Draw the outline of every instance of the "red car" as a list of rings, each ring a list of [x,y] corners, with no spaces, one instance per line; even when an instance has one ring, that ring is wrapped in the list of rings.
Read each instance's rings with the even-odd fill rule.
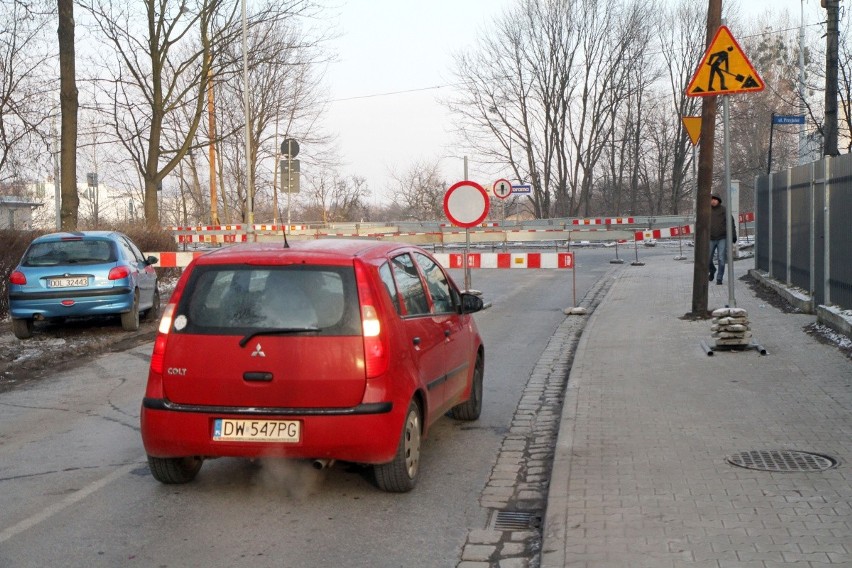
[[[320,468],[336,460],[374,465],[377,486],[385,491],[404,492],[416,486],[422,442],[434,422],[446,413],[459,420],[477,420],[482,409],[484,348],[472,314],[484,308],[480,296],[462,292],[432,256],[420,247],[375,241],[329,239],[227,247],[200,257],[186,268],[163,314],[152,355],[147,387],[141,410],[141,432],[152,475],[162,483],[184,483],[193,480],[206,457],[252,457],[309,458]]]

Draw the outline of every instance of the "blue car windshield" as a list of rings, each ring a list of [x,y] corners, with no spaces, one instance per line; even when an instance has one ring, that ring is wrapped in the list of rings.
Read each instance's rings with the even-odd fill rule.
[[[22,262],[22,266],[50,266],[72,264],[96,264],[116,261],[117,257],[113,244],[109,240],[95,239],[82,239],[78,240],[49,241],[33,243],[28,250]]]

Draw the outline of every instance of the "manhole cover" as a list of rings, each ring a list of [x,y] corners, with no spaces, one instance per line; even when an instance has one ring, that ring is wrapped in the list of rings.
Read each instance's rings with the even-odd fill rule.
[[[539,528],[541,524],[540,515],[532,512],[512,511],[498,511],[493,520],[493,528],[496,530],[526,530]]]
[[[808,472],[823,471],[834,467],[838,464],[837,460],[828,456],[808,452],[785,450],[767,450],[765,451],[749,451],[727,456],[726,460],[733,465],[749,469],[774,472]]]

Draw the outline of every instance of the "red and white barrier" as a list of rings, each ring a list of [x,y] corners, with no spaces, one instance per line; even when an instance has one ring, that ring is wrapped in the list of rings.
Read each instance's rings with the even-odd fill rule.
[[[500,269],[517,268],[540,269],[573,269],[573,253],[567,252],[565,253],[471,253],[467,255],[469,268],[496,268]],[[464,267],[464,253],[437,253],[433,255],[443,267],[460,269]]]
[[[240,231],[244,230],[244,226],[239,224],[234,225],[196,226],[176,226],[168,227],[165,229],[174,232],[194,232],[217,231]]]
[[[639,231],[635,232],[634,237],[636,241],[656,239],[690,235],[694,232],[694,225],[686,225],[679,227],[673,227],[661,229]]]
[[[193,234],[191,235],[177,235],[176,239],[178,243],[230,243],[247,242],[247,234]]]
[[[253,227],[255,231],[283,231],[287,230],[292,231],[305,231],[311,228],[307,225],[292,225],[258,224],[254,224]]]
[[[538,269],[574,269],[574,256],[570,251],[563,253],[468,253],[468,264],[470,268],[495,268],[502,269],[515,268]],[[198,252],[144,252],[145,257],[152,255],[158,257],[159,261],[153,266],[161,268],[184,268],[194,259],[210,251]],[[443,267],[450,268],[464,268],[464,253],[435,253],[434,256]]]
[[[209,251],[201,252],[145,252],[143,256],[147,257],[153,255],[159,259],[157,263],[153,265],[154,267],[165,268],[184,268],[195,258],[204,254]]]
[[[624,224],[634,224],[634,217],[617,217],[615,218],[599,218],[575,219],[572,221],[572,225],[601,225]]]

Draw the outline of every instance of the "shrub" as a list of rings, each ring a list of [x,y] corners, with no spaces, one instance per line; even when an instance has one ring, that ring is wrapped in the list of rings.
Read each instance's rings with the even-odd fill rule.
[[[30,242],[35,238],[50,231],[34,231],[0,230],[0,275],[1,279],[0,284],[0,317],[5,318],[8,314],[9,309],[8,294],[8,283],[10,275],[17,265]]]

